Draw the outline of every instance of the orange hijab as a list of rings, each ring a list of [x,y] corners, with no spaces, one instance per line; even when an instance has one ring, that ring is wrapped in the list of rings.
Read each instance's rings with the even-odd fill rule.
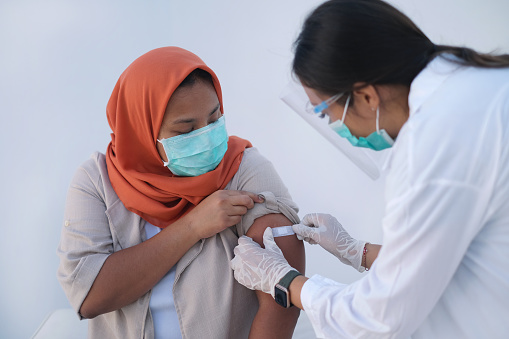
[[[218,190],[223,189],[236,173],[240,165],[245,148],[252,147],[249,141],[236,137],[229,137],[228,149],[217,169],[196,177],[177,177],[164,165],[156,147],[158,134],[169,99],[181,82],[195,69],[202,69],[211,74],[223,114],[223,108],[220,84],[214,72],[198,57],[189,51],[176,47],[163,47],[151,51],[136,59],[121,75],[115,86],[107,106],[107,118],[112,131],[112,139],[108,147],[106,156],[109,178],[114,189],[126,208],[152,224],[163,228],[179,219],[209,195]]]

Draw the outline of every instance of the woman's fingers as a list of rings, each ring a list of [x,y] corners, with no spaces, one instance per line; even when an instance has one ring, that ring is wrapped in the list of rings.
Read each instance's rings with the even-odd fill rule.
[[[228,216],[228,227],[231,226],[235,225],[241,222],[242,216],[238,215],[234,216]]]
[[[241,216],[247,213],[248,209],[246,206],[231,206],[231,208],[229,208],[227,212],[228,216]]]
[[[249,209],[253,208],[254,206],[254,201],[250,196],[243,194],[237,194],[233,195],[228,196],[228,203],[233,206],[243,206]]]
[[[245,191],[225,190],[220,190],[215,192],[201,202],[196,209],[192,211],[192,216],[200,221],[202,238],[205,238],[221,231],[227,227],[240,223],[242,216],[246,214],[249,209],[253,208],[255,203],[259,203],[265,200],[261,197],[254,193]]]
[[[227,191],[230,196],[247,196],[254,202],[259,203],[263,203],[264,201],[264,199],[262,195],[256,194],[251,192],[239,190],[236,191],[234,190],[230,191]]]

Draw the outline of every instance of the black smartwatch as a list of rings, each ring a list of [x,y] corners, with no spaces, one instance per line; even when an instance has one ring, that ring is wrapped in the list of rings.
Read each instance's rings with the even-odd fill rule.
[[[276,284],[275,289],[274,298],[276,302],[284,308],[288,308],[292,305],[290,301],[289,288],[290,283],[298,276],[303,275],[295,270],[291,270]]]

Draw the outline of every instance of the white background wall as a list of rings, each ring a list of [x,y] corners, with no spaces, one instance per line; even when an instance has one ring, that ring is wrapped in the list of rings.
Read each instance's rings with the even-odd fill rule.
[[[373,183],[278,99],[278,94],[289,79],[291,45],[299,30],[305,15],[321,1],[306,0],[214,1],[175,0],[127,1],[2,0],[0,4],[0,177],[2,181],[0,204],[2,235],[0,239],[0,338],[28,338],[49,312],[57,308],[68,307],[68,303],[56,279],[58,260],[55,252],[59,240],[66,190],[76,168],[95,150],[104,151],[110,137],[105,111],[107,101],[118,76],[135,58],[154,48],[171,45],[181,46],[196,53],[216,71],[222,83],[228,132],[247,138],[273,161],[301,209],[301,216],[312,211],[330,212],[336,215],[353,236],[381,243],[380,221],[383,215],[383,180]],[[509,53],[509,2],[505,0],[391,0],[407,14],[437,43],[464,44],[487,52],[495,48]],[[344,266],[319,248],[308,246],[308,275],[319,273],[349,283],[361,276],[352,269]]]

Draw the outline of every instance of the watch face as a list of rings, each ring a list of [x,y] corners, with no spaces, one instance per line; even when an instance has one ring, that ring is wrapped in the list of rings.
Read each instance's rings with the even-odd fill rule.
[[[276,285],[275,289],[275,293],[274,297],[276,302],[280,305],[285,308],[289,308],[288,292],[286,288],[282,287],[283,286]]]

